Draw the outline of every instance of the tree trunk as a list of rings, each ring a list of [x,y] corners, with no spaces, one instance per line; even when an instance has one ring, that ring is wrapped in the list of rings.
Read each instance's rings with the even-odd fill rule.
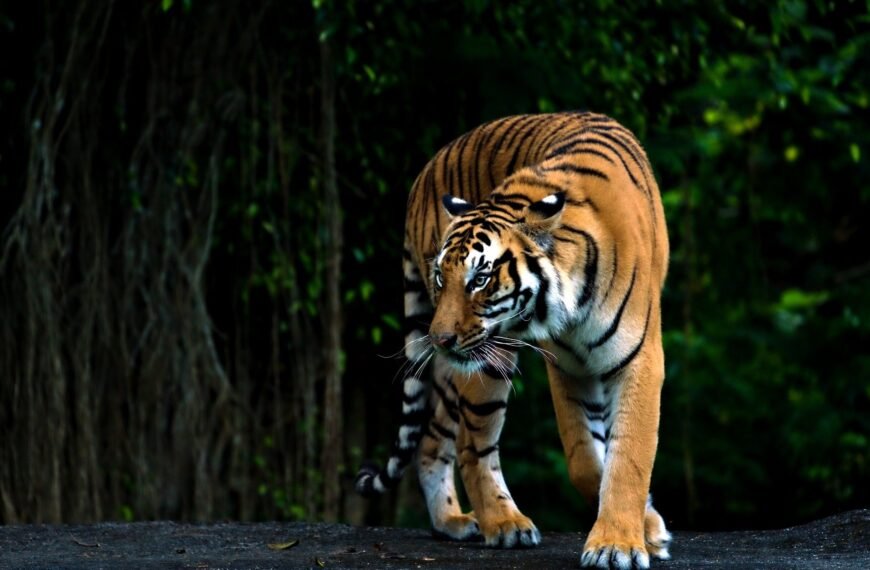
[[[324,276],[325,292],[324,333],[325,379],[322,468],[324,484],[323,493],[323,518],[328,521],[335,521],[339,518],[340,494],[340,472],[343,460],[343,435],[341,341],[342,320],[340,300],[340,284],[342,233],[342,223],[335,165],[335,90],[334,63],[330,38],[321,39],[320,48],[321,70],[321,179],[323,194],[323,211],[325,234],[323,251],[325,258]]]

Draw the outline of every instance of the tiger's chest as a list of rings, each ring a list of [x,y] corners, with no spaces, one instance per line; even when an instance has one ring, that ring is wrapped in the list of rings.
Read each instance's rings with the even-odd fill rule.
[[[636,335],[631,326],[625,324],[612,330],[613,318],[605,312],[594,309],[582,322],[556,335],[552,335],[552,340],[546,343],[546,349],[553,353],[555,360],[554,364],[567,375],[574,378],[599,378],[619,364]]]

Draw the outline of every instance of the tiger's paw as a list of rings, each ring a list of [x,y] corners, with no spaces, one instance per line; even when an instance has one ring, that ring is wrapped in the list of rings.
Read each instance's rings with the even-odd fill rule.
[[[585,549],[581,557],[581,567],[589,567],[618,570],[644,570],[649,569],[649,556],[643,547],[630,547],[626,545],[605,545],[598,547]]]
[[[517,513],[511,517],[481,521],[481,528],[487,547],[516,548],[533,547],[541,543],[541,534],[531,520],[520,513]]]
[[[474,540],[481,538],[480,528],[477,520],[472,514],[468,514],[454,515],[446,517],[442,520],[437,522],[433,529],[433,533],[438,537],[451,540],[462,541]]]
[[[657,511],[650,504],[647,508],[645,516],[644,527],[644,531],[646,548],[650,556],[657,559],[664,560],[670,559],[669,547],[672,539],[672,535],[666,528],[664,521]]]
[[[587,539],[580,561],[581,566],[617,570],[645,570],[649,568],[649,554],[641,540],[635,541],[631,540],[622,533],[615,533],[597,532],[594,526]]]

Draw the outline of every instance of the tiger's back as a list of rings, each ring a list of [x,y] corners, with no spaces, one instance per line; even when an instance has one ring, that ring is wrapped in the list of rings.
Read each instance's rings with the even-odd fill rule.
[[[659,190],[644,150],[633,134],[608,116],[585,112],[511,116],[481,125],[443,147],[427,164],[414,183],[409,197],[406,218],[406,243],[420,268],[420,261],[433,258],[449,221],[440,201],[446,195],[452,195],[476,205],[488,198],[491,192],[510,176],[523,168],[537,166],[541,168],[566,163],[574,167],[561,172],[567,188],[577,187],[569,179],[574,175],[598,206],[596,214],[602,216],[607,226],[619,232],[629,229],[624,216],[643,209],[641,202],[645,200],[650,209],[650,217],[641,223],[656,232],[657,273],[664,282],[668,258],[668,241]],[[640,188],[643,195],[610,192],[612,186]],[[541,186],[542,197],[548,189]]]

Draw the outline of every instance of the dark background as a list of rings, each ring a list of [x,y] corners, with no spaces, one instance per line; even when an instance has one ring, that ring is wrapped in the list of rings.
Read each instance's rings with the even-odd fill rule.
[[[870,503],[870,234],[867,217],[870,203],[870,19],[867,2],[784,1],[762,2],[355,1],[343,2],[161,0],[137,3],[79,0],[0,3],[0,487],[0,521],[295,519],[425,525],[427,518],[410,472],[396,494],[368,503],[352,495],[352,477],[363,457],[385,458],[396,426],[401,315],[401,241],[407,192],[416,174],[440,146],[486,120],[517,113],[585,109],[608,113],[634,131],[645,145],[662,189],[673,251],[663,310],[667,369],[659,449],[652,486],[658,508],[672,527],[703,529],[785,526]],[[542,366],[527,354],[502,440],[503,467],[517,503],[545,530],[582,528],[594,516],[568,483]]]

